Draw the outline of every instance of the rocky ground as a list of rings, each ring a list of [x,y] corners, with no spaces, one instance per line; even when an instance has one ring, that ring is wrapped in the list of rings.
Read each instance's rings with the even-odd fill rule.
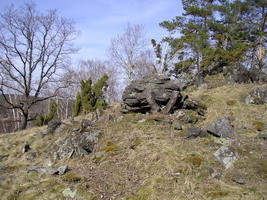
[[[25,130],[0,136],[0,189],[1,199],[96,199],[121,199],[125,200],[154,199],[166,200],[193,199],[242,199],[253,200],[267,198],[267,113],[266,84],[226,84],[219,75],[206,77],[206,87],[198,87],[192,86],[181,92],[182,96],[188,95],[198,106],[193,109],[187,109],[182,106],[172,114],[165,114],[158,112],[151,114],[132,113],[122,114],[120,104],[112,104],[105,110],[92,113],[62,122],[53,121],[47,126]]]

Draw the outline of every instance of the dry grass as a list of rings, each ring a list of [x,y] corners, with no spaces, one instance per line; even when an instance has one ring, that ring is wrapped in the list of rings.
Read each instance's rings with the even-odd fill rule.
[[[233,200],[238,199],[253,200],[266,198],[267,160],[266,150],[267,146],[266,141],[253,138],[260,132],[255,127],[255,121],[267,124],[266,105],[247,105],[241,101],[243,95],[247,93],[256,86],[251,84],[247,85],[222,85],[219,80],[213,87],[220,86],[209,90],[195,90],[188,93],[190,97],[206,105],[207,109],[205,119],[199,121],[196,125],[203,127],[211,121],[223,116],[230,118],[240,136],[235,147],[241,157],[230,169],[225,170],[222,165],[215,160],[213,154],[221,145],[221,141],[213,137],[198,138],[190,140],[183,139],[171,126],[172,116],[135,114],[123,115],[123,119],[118,122],[113,120],[120,116],[119,104],[109,106],[107,110],[103,111],[103,115],[112,114],[112,120],[106,120],[96,123],[94,128],[102,131],[97,149],[90,155],[86,156],[82,159],[72,159],[59,161],[53,164],[57,166],[62,163],[68,164],[71,171],[62,176],[41,175],[34,172],[26,173],[25,166],[42,163],[46,154],[56,141],[60,140],[70,133],[73,127],[55,135],[47,136],[43,138],[35,136],[37,132],[44,131],[46,127],[32,129],[0,136],[0,155],[9,154],[9,157],[3,158],[0,162],[0,166],[9,165],[8,170],[0,171],[0,175],[7,176],[5,180],[0,182],[1,199],[67,199],[61,194],[64,189],[70,187],[77,189],[78,198],[91,200],[106,199],[139,200],[177,200],[226,199]],[[216,168],[222,175],[220,180],[211,179],[209,172],[209,167]],[[31,145],[32,150],[23,155],[19,152],[26,142]],[[30,161],[25,157],[33,151],[37,151],[39,157]],[[246,179],[246,185],[239,185],[231,179],[241,177]],[[102,151],[103,155],[96,157],[94,153]],[[87,116],[77,117],[77,120],[81,120]]]

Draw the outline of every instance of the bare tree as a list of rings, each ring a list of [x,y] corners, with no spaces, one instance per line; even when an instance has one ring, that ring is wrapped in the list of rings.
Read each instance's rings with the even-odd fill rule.
[[[148,43],[143,32],[144,32],[144,26],[142,25],[132,25],[128,24],[124,31],[124,32],[121,36],[117,36],[117,38],[112,39],[109,47],[107,50],[108,56],[110,60],[115,66],[120,67],[125,71],[127,76],[128,82],[129,82],[133,80],[135,76],[134,72],[139,70],[136,69],[139,68],[143,66],[144,65],[143,61],[141,59],[146,51],[147,51],[147,43]]]
[[[25,3],[21,8],[16,8],[12,5],[5,8],[4,12],[0,15],[0,80],[1,84],[0,89],[5,102],[2,106],[8,109],[16,109],[21,111],[20,129],[25,129],[29,120],[31,120],[29,116],[29,111],[32,106],[38,102],[54,97],[61,88],[65,87],[60,80],[60,71],[65,68],[68,61],[67,56],[77,51],[72,45],[72,41],[77,37],[78,31],[75,29],[74,22],[58,16],[56,10],[50,10],[44,14],[37,11],[34,3]],[[15,102],[11,102],[6,94],[20,94],[19,100]]]

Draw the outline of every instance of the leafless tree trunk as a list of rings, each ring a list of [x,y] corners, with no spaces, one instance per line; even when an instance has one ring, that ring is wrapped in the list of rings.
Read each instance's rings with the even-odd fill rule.
[[[51,10],[46,14],[39,13],[33,3],[27,3],[22,7],[16,10],[12,5],[6,8],[0,17],[0,80],[1,84],[0,91],[5,99],[5,104],[0,106],[10,109],[20,110],[21,114],[21,129],[26,128],[29,117],[29,111],[32,106],[38,102],[56,96],[59,90],[65,86],[60,80],[60,70],[63,70],[68,61],[66,56],[77,51],[73,46],[71,42],[75,39],[78,33],[75,28],[73,22],[64,18],[60,18],[55,10]],[[20,96],[19,101],[11,102],[5,94],[16,94]]]

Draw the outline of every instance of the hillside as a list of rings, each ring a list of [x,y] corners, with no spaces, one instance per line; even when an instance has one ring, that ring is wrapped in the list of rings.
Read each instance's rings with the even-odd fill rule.
[[[267,128],[267,105],[246,104],[243,100],[245,95],[260,85],[250,84],[243,84],[223,85],[218,77],[207,77],[208,89],[189,88],[184,92],[194,100],[206,108],[204,116],[194,116],[198,119],[193,123],[182,123],[180,128],[175,127],[174,121],[177,121],[177,113],[169,115],[153,114],[120,114],[120,104],[109,105],[107,109],[98,114],[102,116],[95,123],[83,127],[84,120],[94,118],[93,113],[75,118],[75,122],[67,119],[54,134],[42,134],[46,131],[47,126],[25,130],[0,136],[0,189],[1,199],[86,199],[91,200],[103,199],[144,200],[209,199],[241,199],[254,200],[267,198],[267,144],[266,140]],[[69,137],[73,137],[97,130],[101,132],[97,136],[97,144],[89,154],[82,157],[78,156],[72,151],[67,158],[51,160],[56,150],[55,144]],[[237,135],[231,140],[210,135],[204,137],[184,138],[186,127],[199,127],[203,129],[209,124],[221,117],[229,119]],[[221,147],[227,143],[238,154],[238,158],[231,167],[226,168],[215,158],[214,153]],[[62,175],[37,172],[28,168],[33,165],[53,169],[67,164],[69,170]],[[20,152],[25,144],[29,144],[31,148],[24,153]],[[267,87],[266,84],[259,87]]]

